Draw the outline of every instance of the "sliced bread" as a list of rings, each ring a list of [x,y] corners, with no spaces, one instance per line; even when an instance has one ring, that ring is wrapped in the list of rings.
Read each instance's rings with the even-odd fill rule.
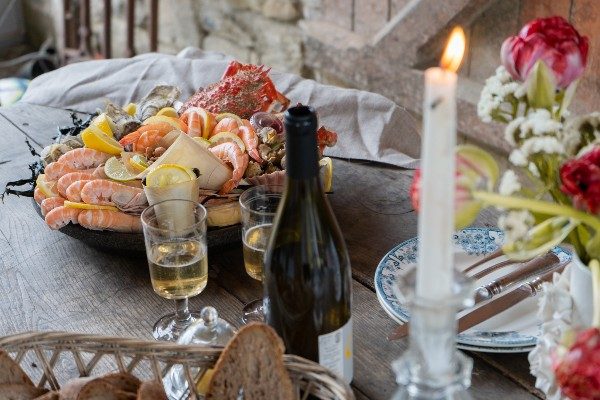
[[[292,400],[297,398],[293,385],[283,362],[283,356],[285,348],[283,342],[272,328],[265,324],[253,323],[243,327],[227,345],[216,363],[206,396],[206,400],[237,400],[239,395],[243,393],[243,398],[255,400]]]
[[[4,351],[0,350],[0,384],[25,384],[30,386],[34,386],[32,381],[16,362]]]

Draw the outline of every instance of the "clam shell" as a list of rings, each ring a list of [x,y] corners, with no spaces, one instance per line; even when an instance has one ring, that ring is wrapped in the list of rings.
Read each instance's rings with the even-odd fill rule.
[[[252,185],[283,185],[285,181],[285,175],[286,177],[285,171],[276,171],[271,173],[257,176],[249,178],[244,178],[248,183]]]

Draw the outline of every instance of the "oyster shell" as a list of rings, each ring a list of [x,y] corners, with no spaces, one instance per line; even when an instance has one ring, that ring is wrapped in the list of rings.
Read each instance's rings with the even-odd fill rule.
[[[108,102],[105,111],[107,116],[111,119],[114,124],[113,134],[117,140],[120,140],[123,136],[136,130],[140,126],[140,122],[137,118],[130,115],[121,108],[112,103]]]
[[[172,107],[181,93],[180,89],[174,86],[164,85],[158,85],[149,92],[139,103],[138,108],[137,115],[141,121],[143,121],[152,116],[156,115],[161,108],[168,107]]]
[[[56,143],[45,147],[41,152],[40,157],[42,160],[44,166],[47,166],[49,163],[57,161],[59,157],[72,149],[71,147],[65,144],[61,143]]]

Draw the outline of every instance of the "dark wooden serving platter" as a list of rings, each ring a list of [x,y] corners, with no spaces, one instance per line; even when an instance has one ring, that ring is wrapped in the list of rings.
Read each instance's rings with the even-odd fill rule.
[[[132,252],[140,253],[145,252],[144,237],[142,233],[127,233],[108,231],[98,231],[87,229],[78,225],[69,224],[59,230],[59,231],[92,247],[106,251],[116,251],[125,253]],[[216,247],[241,241],[241,225],[237,224],[231,226],[215,228],[209,228],[207,232],[207,243],[208,247]],[[32,199],[33,206],[40,217],[43,218],[40,208],[36,202]]]

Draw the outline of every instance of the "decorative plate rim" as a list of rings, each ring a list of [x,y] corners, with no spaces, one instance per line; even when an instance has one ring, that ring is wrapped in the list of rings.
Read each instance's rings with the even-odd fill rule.
[[[457,335],[457,343],[459,347],[464,346],[475,348],[485,348],[489,349],[498,348],[505,348],[509,352],[517,352],[516,349],[523,349],[535,346],[538,336],[527,335],[512,331],[508,332],[496,331],[484,332],[476,331],[468,334],[462,333]],[[384,279],[383,271],[387,267],[386,262],[390,256],[399,250],[408,246],[416,244],[418,238],[414,237],[400,243],[392,248],[383,256],[376,269],[374,277],[375,289],[378,301],[386,313],[397,322],[400,321],[408,321],[409,317],[409,313],[407,309],[399,305],[395,308],[386,295],[383,287]],[[480,232],[488,236],[492,232],[496,233],[503,238],[504,234],[499,228],[493,227],[469,227],[456,231],[456,234],[466,233],[467,234]],[[571,253],[562,247],[557,247],[552,251],[563,253],[571,257]],[[401,260],[394,256],[392,261],[402,264],[411,264],[414,262]]]

